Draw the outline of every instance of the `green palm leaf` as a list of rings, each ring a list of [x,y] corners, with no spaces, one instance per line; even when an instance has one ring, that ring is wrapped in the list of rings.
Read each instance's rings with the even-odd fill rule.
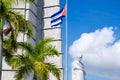
[[[37,53],[41,53],[47,45],[49,45],[53,40],[53,38],[43,38],[45,39],[41,39],[36,45],[35,50]]]
[[[15,56],[14,56],[11,58],[9,63],[12,67],[12,69],[14,69],[24,64],[20,63],[22,62],[21,58],[22,60],[22,56],[21,55],[17,55]]]
[[[32,3],[36,1],[34,0],[27,0],[27,1],[27,2]],[[25,2],[26,0],[22,0],[20,1],[22,1]],[[16,1],[19,2],[20,0],[18,0]]]
[[[22,80],[26,74],[27,74],[32,71],[31,67],[27,66],[28,67],[24,66],[20,66],[16,72],[15,77],[14,75],[15,79],[16,80]]]
[[[56,56],[54,55],[59,56],[59,54],[55,47],[51,45],[49,45],[45,47],[41,52],[41,53],[38,54],[38,58],[43,60],[48,57],[52,57]]]
[[[35,73],[37,73],[40,77],[41,80],[48,80],[49,78],[49,73],[47,68],[47,64],[46,66],[43,62],[34,61],[34,67]]]
[[[17,42],[18,49],[19,48],[21,48],[26,50],[28,54],[29,53],[30,54],[33,53],[34,49],[34,48],[31,43],[27,42]]]
[[[61,72],[57,67],[57,66],[52,63],[46,63],[48,67],[48,70],[53,73],[54,77],[55,75],[57,79],[60,80]]]

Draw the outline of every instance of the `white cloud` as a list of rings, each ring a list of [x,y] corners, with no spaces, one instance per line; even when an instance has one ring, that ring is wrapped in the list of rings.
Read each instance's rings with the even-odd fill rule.
[[[72,45],[71,45],[69,49],[69,53],[73,56],[73,58],[83,55],[82,63],[83,61],[85,68],[85,70],[86,72],[92,74],[99,76],[106,77],[106,78],[110,78],[111,80],[115,80],[120,79],[120,71],[119,73],[120,67],[120,40],[116,40],[114,32],[113,27],[108,27],[110,28],[105,27],[104,28],[100,30],[96,30],[95,32],[87,33],[83,33],[78,40],[75,40]]]

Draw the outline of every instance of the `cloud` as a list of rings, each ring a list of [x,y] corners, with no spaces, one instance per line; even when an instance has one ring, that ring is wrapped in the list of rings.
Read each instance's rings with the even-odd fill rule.
[[[120,67],[120,40],[116,39],[115,36],[115,31],[113,27],[104,27],[104,28],[100,30],[101,29],[96,30],[95,32],[87,33],[83,33],[80,37],[79,39],[75,40],[71,46],[70,45],[69,52],[73,58],[75,58],[79,56],[83,55],[83,57],[82,61],[85,67],[85,71],[90,74],[94,74],[94,75],[108,78],[112,80],[116,80],[120,79],[120,71],[119,73]]]

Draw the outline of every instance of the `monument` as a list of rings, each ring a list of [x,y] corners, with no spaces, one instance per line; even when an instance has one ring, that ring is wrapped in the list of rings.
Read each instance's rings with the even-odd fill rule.
[[[79,57],[78,57],[73,61],[72,66],[72,80],[85,80],[85,76],[84,67],[81,61],[82,57],[83,56]]]

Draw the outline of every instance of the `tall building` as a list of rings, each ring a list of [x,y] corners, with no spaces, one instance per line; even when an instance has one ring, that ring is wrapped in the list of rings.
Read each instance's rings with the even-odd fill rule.
[[[55,48],[59,51],[60,55],[59,57],[55,57],[57,56],[48,59],[47,61],[54,62],[61,71],[62,72],[61,79],[62,80],[63,80],[63,65],[62,67],[63,62],[62,55],[63,57],[62,52],[62,45],[61,30],[61,26],[57,27],[51,27],[50,20],[51,20],[50,16],[59,10],[60,6],[59,4],[59,0],[36,0],[35,3],[31,4],[28,4],[26,1],[28,0],[25,0],[25,3],[22,2],[17,5],[18,6],[14,5],[13,6],[14,10],[18,12],[21,12],[24,16],[26,20],[30,20],[34,25],[35,26],[34,29],[34,37],[30,39],[28,38],[27,38],[26,34],[19,33],[17,40],[17,41],[21,42],[24,41],[28,41],[32,43],[34,46],[41,38],[48,37],[52,37],[54,38],[54,42],[53,40],[52,44],[57,47]],[[11,69],[11,67],[6,64],[3,58],[2,63],[2,80],[16,80],[14,79],[14,75],[16,71],[16,70]],[[50,80],[57,80],[51,73],[50,75]],[[25,79],[27,80],[31,80],[32,74],[31,76],[29,75],[30,76]],[[20,51],[22,50],[18,50],[18,54]]]

